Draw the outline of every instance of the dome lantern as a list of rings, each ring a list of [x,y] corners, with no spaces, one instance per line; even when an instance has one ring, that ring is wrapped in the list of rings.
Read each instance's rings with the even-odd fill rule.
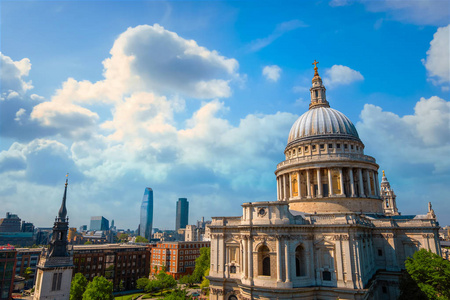
[[[312,109],[318,107],[330,107],[328,102],[326,99],[326,89],[323,85],[322,80],[319,74],[318,73],[318,69],[317,64],[320,63],[315,60],[314,59],[313,65],[315,65],[314,69],[315,73],[313,78],[312,81],[312,87],[310,88],[311,96],[311,102],[308,109]]]

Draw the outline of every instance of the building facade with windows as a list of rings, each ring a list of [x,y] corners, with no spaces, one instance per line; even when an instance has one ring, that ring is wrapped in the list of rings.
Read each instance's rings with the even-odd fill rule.
[[[424,248],[440,255],[438,235],[439,225],[430,204],[426,215],[402,216],[397,210],[394,193],[384,173],[380,189],[376,159],[364,153],[364,146],[353,123],[342,113],[331,108],[326,98],[326,90],[315,66],[315,73],[312,80],[310,108],[292,125],[284,153],[286,159],[278,164],[275,172],[277,187],[277,201],[244,203],[242,217],[214,217],[210,226],[211,236],[210,299],[397,299],[399,295],[399,278],[405,259],[419,249]]]
[[[140,229],[139,235],[145,238],[150,241],[152,238],[153,211],[153,191],[152,189],[147,187],[145,190],[141,205],[140,218],[140,225],[139,229]]]
[[[90,222],[90,231],[104,231],[109,230],[109,221],[105,218],[102,216],[92,216]]]
[[[96,276],[102,276],[113,283],[114,290],[118,290],[121,281],[125,289],[130,290],[135,288],[137,279],[149,276],[150,260],[150,248],[146,246],[122,244],[105,244],[103,245],[77,245],[73,246],[73,254],[74,274],[81,273],[90,281]]]
[[[25,282],[25,288],[32,288],[34,283],[37,269],[37,265],[43,248],[17,248],[17,256],[15,274],[22,277],[26,278],[26,272],[27,268],[30,268],[31,273],[28,278]]]
[[[188,198],[179,198],[176,205],[176,232],[180,229],[185,228],[189,221],[188,219],[189,217],[189,203],[187,199]]]
[[[195,261],[200,255],[200,249],[206,247],[210,247],[210,242],[195,242],[176,241],[172,242],[161,242],[153,246],[151,256],[151,274],[154,275],[161,270],[165,269],[167,273],[174,277],[175,279],[179,279],[182,276],[192,274],[195,268]]]
[[[11,299],[11,296],[13,288],[15,269],[15,264],[17,252],[14,247],[8,246],[0,246],[0,300],[7,300]]]

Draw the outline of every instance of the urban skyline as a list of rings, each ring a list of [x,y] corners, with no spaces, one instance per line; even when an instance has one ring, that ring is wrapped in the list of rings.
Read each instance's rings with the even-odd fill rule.
[[[450,207],[446,204],[450,181],[449,100],[448,39],[450,27],[448,1],[414,1],[408,2],[380,1],[356,2],[334,0],[321,2],[290,2],[283,6],[270,1],[261,6],[251,2],[131,2],[115,1],[105,6],[103,2],[71,1],[1,1],[2,37],[2,81],[0,107],[0,182],[1,216],[10,211],[38,227],[49,227],[58,203],[62,174],[71,173],[70,198],[67,205],[73,227],[85,224],[90,216],[102,215],[115,220],[118,228],[136,229],[143,186],[153,186],[155,201],[154,227],[175,228],[174,207],[179,196],[191,199],[191,219],[221,215],[241,215],[240,203],[272,200],[277,198],[274,170],[283,157],[287,133],[295,120],[308,108],[312,61],[317,60],[331,107],[343,112],[354,122],[368,155],[376,157],[381,170],[385,170],[404,215],[421,213],[431,201],[441,225],[450,224]]]

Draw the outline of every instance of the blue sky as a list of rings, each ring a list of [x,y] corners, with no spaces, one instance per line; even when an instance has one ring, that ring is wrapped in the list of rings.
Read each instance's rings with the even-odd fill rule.
[[[450,173],[449,34],[449,3],[445,1],[325,1],[240,1],[1,1],[1,44],[2,80],[0,106],[0,215],[10,211],[39,226],[50,226],[60,204],[66,171],[70,173],[68,208],[71,226],[88,225],[90,216],[103,215],[121,228],[137,229],[140,203],[146,186],[154,188],[154,227],[173,228],[175,221],[175,202],[179,196],[190,200],[190,224],[202,217],[240,215],[242,202],[276,200],[275,168],[284,158],[283,152],[290,128],[297,118],[308,109],[310,84],[313,73],[312,62],[316,59],[332,107],[344,113],[355,123],[368,155],[374,156],[396,192],[399,210],[404,214],[425,214],[430,200],[442,225],[450,224],[450,211],[448,203]]]

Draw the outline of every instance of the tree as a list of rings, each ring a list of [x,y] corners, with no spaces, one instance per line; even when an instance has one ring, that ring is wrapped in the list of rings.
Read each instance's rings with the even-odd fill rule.
[[[169,300],[173,300],[188,299],[192,299],[192,297],[187,295],[187,291],[184,289],[182,290],[178,288],[174,290],[169,294],[165,295],[166,296],[162,299]]]
[[[119,291],[123,292],[121,291],[125,290],[124,283],[124,282],[122,279],[119,283]]]
[[[400,295],[398,299],[399,300],[428,300],[428,298],[425,293],[421,291],[417,284],[411,277],[407,271],[403,271],[399,281]]]
[[[92,244],[92,242],[88,240],[88,241],[85,242],[84,245],[88,245]]]
[[[161,270],[157,275],[157,282],[158,280],[161,284],[161,287],[164,289],[175,287],[177,284],[176,280],[170,275],[169,275],[163,270]]]
[[[195,282],[195,278],[191,275],[185,275],[180,278],[179,283],[187,285],[189,287],[193,286]]]
[[[93,281],[88,283],[86,290],[83,295],[83,300],[112,300],[114,299],[113,292],[113,284],[103,277],[101,276],[96,276],[98,277],[94,277]]]
[[[209,279],[205,278],[210,275],[209,274],[210,268],[208,268],[205,272],[203,278],[203,280],[200,285],[200,289],[208,288],[210,283]]]
[[[121,243],[125,243],[128,242],[128,234],[122,233],[118,235],[118,239],[119,239]]]
[[[24,276],[25,280],[28,280],[29,279],[31,274],[33,274],[33,272],[30,267],[27,267],[24,272]]]
[[[153,280],[149,281],[147,285],[146,285],[144,289],[146,293],[149,293],[158,291],[163,288],[162,287],[161,282],[158,281],[160,280]]]
[[[437,299],[439,300],[450,299],[450,262],[435,254],[424,249],[415,252],[412,258],[408,258],[405,263],[406,269],[408,273],[423,293],[430,299]]]
[[[199,282],[202,280],[203,276],[208,268],[210,268],[210,249],[209,247],[205,247],[200,249],[200,255],[196,260],[195,268],[193,274],[191,275],[195,278],[195,282]]]
[[[82,300],[83,298],[83,294],[85,291],[88,284],[88,282],[84,275],[81,273],[77,273],[72,280],[71,284],[70,293],[70,300]]]
[[[136,285],[137,289],[145,289],[145,288],[150,281],[148,278],[144,277],[143,278],[139,278],[136,282]]]
[[[148,239],[145,238],[141,236],[136,236],[135,242],[138,243],[147,243],[149,242]]]

